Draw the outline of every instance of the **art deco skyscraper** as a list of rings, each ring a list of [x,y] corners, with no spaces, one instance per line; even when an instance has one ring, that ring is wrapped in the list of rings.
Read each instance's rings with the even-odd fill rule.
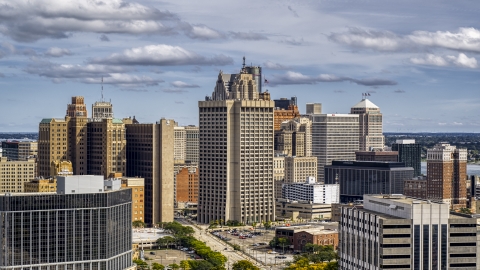
[[[72,103],[67,105],[66,118],[68,121],[68,145],[69,159],[72,163],[74,169],[73,173],[76,175],[83,175],[87,174],[87,143],[88,133],[87,131],[88,117],[86,106],[84,102],[84,97],[80,96],[74,96],[72,99]]]
[[[467,157],[467,149],[458,149],[454,146],[443,143],[435,145],[432,149],[427,149],[427,196],[429,200],[441,201],[449,203],[452,209],[459,209],[466,206],[467,198],[467,189],[466,185],[467,181],[466,169]]]
[[[379,107],[366,98],[365,98],[351,108],[351,114],[355,114],[359,115],[359,151],[368,151],[376,149],[379,150],[383,150],[384,146],[383,125],[382,119],[382,115]]]
[[[227,76],[220,72],[213,95],[199,102],[199,168],[200,172],[199,183],[198,222],[207,223],[217,220],[223,222],[236,220],[240,222],[247,223],[274,220],[275,207],[274,196],[273,162],[274,152],[274,103],[267,96],[258,92],[256,78],[248,71],[256,69],[243,67],[239,75]],[[233,78],[234,82],[225,82],[224,78]],[[226,85],[230,85],[230,89],[226,89]]]

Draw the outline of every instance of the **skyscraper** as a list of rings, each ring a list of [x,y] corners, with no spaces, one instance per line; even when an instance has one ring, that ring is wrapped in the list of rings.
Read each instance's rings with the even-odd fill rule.
[[[175,122],[172,120],[162,119],[155,124],[130,124],[126,125],[126,129],[127,145],[126,149],[127,155],[127,173],[131,176],[138,176],[144,178],[145,192],[145,222],[149,224],[155,224],[159,222],[169,222],[173,221],[174,206],[174,158],[173,154],[174,140],[174,130]]]
[[[316,114],[321,114],[322,112],[322,104],[320,103],[306,103],[306,113],[307,115]]]
[[[191,163],[198,164],[199,152],[199,126],[189,125],[185,127],[186,138],[185,153],[185,161]]]
[[[224,75],[220,71],[213,94],[204,101],[199,101],[199,168],[200,172],[199,183],[198,222],[205,223],[216,220],[225,222],[229,220],[235,220],[246,223],[274,220],[274,187],[273,172],[274,116],[273,112],[274,106],[274,101],[260,99],[258,91],[256,77],[249,73],[245,66],[236,77],[229,90],[225,87]]]
[[[359,128],[358,115],[350,114],[317,114],[309,116],[312,122],[312,156],[317,157],[318,170],[317,181],[322,182],[324,181],[324,165],[331,165],[333,160],[355,160],[355,151],[358,151],[359,139],[358,140]]]
[[[359,151],[369,151],[374,149],[378,149],[382,150],[384,147],[383,124],[382,119],[382,115],[378,106],[377,106],[368,99],[365,98],[351,108],[351,114],[355,114],[359,115]]]
[[[404,163],[408,167],[414,167],[414,177],[421,176],[421,156],[422,148],[420,144],[416,143],[414,139],[402,139],[395,141],[397,142],[392,144],[392,151],[398,151],[398,161]]]
[[[458,209],[467,206],[467,189],[466,185],[467,179],[466,169],[467,157],[467,149],[458,149],[454,146],[444,143],[436,144],[432,149],[427,149],[427,197],[432,200],[450,203],[451,209]]]
[[[88,163],[87,165],[88,151],[87,145],[88,137],[88,133],[87,126],[89,121],[86,106],[84,103],[84,98],[80,96],[74,96],[72,99],[72,103],[67,105],[67,109],[66,118],[68,122],[68,139],[69,159],[72,163],[75,175],[84,175],[88,173]]]
[[[53,161],[63,161],[70,160],[68,149],[68,124],[69,118],[65,119],[51,118],[45,118],[40,122],[39,127],[38,154],[38,176],[50,176],[50,168]]]
[[[186,150],[186,134],[185,127],[178,126],[174,126],[174,159],[176,163],[180,162],[184,162],[186,157],[185,158]]]

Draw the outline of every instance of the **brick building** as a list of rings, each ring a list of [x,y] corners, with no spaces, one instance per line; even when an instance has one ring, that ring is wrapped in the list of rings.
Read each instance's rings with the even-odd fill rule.
[[[330,226],[319,226],[315,227],[307,225],[302,226],[282,227],[276,227],[276,238],[286,238],[289,240],[290,246],[295,251],[303,251],[306,244],[309,243],[318,245],[323,246],[329,245],[333,245],[334,249],[337,249],[339,243],[338,232],[335,228],[338,224],[334,223],[336,225]]]

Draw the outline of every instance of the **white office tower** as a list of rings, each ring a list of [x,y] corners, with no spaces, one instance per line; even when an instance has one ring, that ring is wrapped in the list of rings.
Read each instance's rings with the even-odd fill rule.
[[[176,163],[180,162],[184,162],[186,157],[186,134],[185,127],[174,126],[174,160]]]
[[[365,98],[351,108],[351,114],[359,114],[359,151],[383,150],[384,148],[383,124],[382,117],[383,117],[380,111],[380,108],[373,103]]]
[[[310,118],[312,121],[312,156],[317,157],[317,162],[318,166],[317,173],[317,182],[324,182],[324,165],[331,165],[333,160],[341,160],[346,161],[350,160],[354,161],[356,159],[355,152],[359,150],[359,119],[358,115],[350,114],[320,114],[316,115],[311,115]]]
[[[315,177],[307,177],[306,182],[302,183],[287,183],[283,184],[282,191],[282,197],[289,200],[294,201],[307,201],[311,203],[319,203],[326,204],[339,203],[340,194],[339,193],[340,189],[338,184],[321,184],[316,182]]]
[[[339,257],[339,270],[388,269],[408,269],[429,270],[451,269],[474,270],[479,268],[477,217],[449,211],[449,204],[438,203],[425,200],[419,200],[400,195],[364,195],[364,206],[342,206],[340,216]]]
[[[234,82],[224,82],[224,75],[220,72],[212,97],[208,97],[206,101],[199,101],[199,193],[197,221],[201,223],[209,223],[216,220],[223,222],[236,220],[243,223],[266,221],[273,221],[275,212],[273,164],[274,152],[274,102],[266,98],[261,100],[265,95],[257,92],[257,84],[253,75],[248,73],[248,69],[244,67],[239,74],[227,78],[234,78]],[[231,85],[229,90],[224,86]]]

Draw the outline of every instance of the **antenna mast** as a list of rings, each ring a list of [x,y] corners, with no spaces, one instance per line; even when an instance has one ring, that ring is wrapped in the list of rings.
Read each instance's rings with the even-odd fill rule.
[[[103,92],[103,77],[102,75],[101,82],[101,101],[103,102],[104,101]]]

